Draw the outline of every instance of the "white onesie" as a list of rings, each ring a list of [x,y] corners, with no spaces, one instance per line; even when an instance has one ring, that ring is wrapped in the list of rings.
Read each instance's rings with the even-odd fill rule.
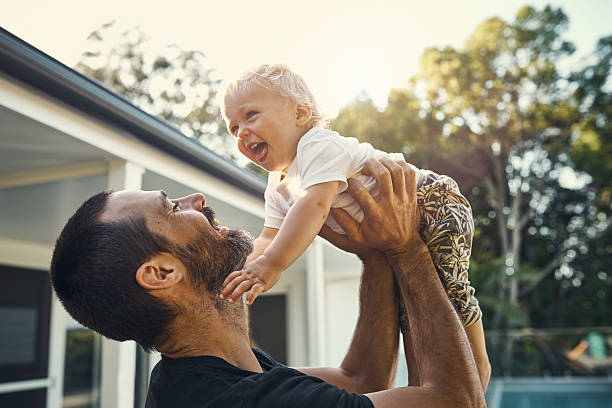
[[[307,187],[325,182],[334,181],[339,181],[337,194],[332,202],[331,207],[344,209],[360,223],[364,217],[360,207],[346,191],[347,185],[347,179],[353,177],[363,184],[366,189],[374,196],[378,194],[377,186],[374,178],[360,173],[369,158],[380,159],[385,156],[389,157],[393,160],[404,160],[404,156],[400,153],[388,153],[374,149],[369,143],[361,143],[356,139],[341,136],[336,132],[318,127],[314,127],[301,137],[298,144],[296,156],[282,181],[280,171],[269,173],[267,187],[265,193],[265,226],[278,229],[290,208]],[[336,232],[343,233],[342,229],[330,215],[325,223]]]
[[[332,207],[343,208],[360,223],[363,219],[363,214],[358,204],[345,192],[348,178],[355,177],[375,196],[379,193],[374,178],[360,174],[368,158],[389,157],[394,160],[404,160],[404,156],[398,153],[389,154],[375,149],[367,143],[359,143],[356,139],[344,137],[335,132],[316,127],[306,133],[299,141],[296,157],[281,181],[281,172],[270,172],[265,196],[265,226],[278,229],[290,208],[306,188],[319,183],[331,181],[339,181],[338,193],[332,202]],[[469,202],[461,195],[458,185],[452,178],[421,169],[418,174],[422,180],[416,193],[420,216],[420,234],[430,253],[435,267],[445,288],[465,327],[475,323],[481,318],[482,314],[468,278],[468,272],[473,233],[473,219]],[[344,231],[329,215],[325,223],[340,234]]]

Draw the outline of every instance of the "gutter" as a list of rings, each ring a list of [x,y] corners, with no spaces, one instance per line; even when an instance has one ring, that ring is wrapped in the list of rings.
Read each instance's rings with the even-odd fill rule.
[[[263,200],[266,182],[255,174],[218,155],[185,135],[164,121],[150,115],[92,79],[75,71],[0,27],[0,71],[33,87],[103,122],[110,123],[127,131],[138,139],[233,185]]]

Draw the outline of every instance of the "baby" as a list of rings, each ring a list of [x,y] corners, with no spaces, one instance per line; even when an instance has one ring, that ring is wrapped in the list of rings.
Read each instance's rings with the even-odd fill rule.
[[[239,151],[253,162],[269,171],[268,184],[265,193],[265,219],[263,231],[255,241],[253,251],[242,270],[233,272],[226,278],[221,296],[233,302],[247,291],[247,304],[251,304],[260,293],[266,291],[278,282],[282,272],[298,258],[318,234],[324,223],[337,232],[344,232],[333,218],[328,216],[331,207],[343,208],[359,222],[364,218],[359,206],[346,192],[348,178],[354,177],[375,195],[377,191],[375,179],[360,173],[369,158],[389,157],[394,160],[404,160],[402,153],[389,154],[324,128],[325,121],[311,92],[302,78],[284,65],[265,65],[250,71],[229,85],[223,99],[223,113],[229,132],[235,137]],[[451,178],[423,170],[418,170],[419,177],[417,198],[421,216],[421,235],[430,252],[436,268],[448,294],[466,327],[480,320],[481,312],[468,279],[468,270],[473,230],[473,224],[470,205],[460,193],[457,185]]]

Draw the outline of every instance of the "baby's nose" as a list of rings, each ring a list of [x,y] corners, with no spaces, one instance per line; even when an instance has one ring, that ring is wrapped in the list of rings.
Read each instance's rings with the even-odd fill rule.
[[[241,128],[238,133],[238,137],[243,140],[246,138],[248,138],[250,135],[250,131],[246,128]]]

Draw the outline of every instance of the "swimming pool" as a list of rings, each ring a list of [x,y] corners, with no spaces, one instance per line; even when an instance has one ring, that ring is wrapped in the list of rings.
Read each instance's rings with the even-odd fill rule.
[[[608,408],[612,406],[612,378],[545,378],[537,377],[537,378],[505,379],[492,379],[487,390],[487,404],[489,408]]]

